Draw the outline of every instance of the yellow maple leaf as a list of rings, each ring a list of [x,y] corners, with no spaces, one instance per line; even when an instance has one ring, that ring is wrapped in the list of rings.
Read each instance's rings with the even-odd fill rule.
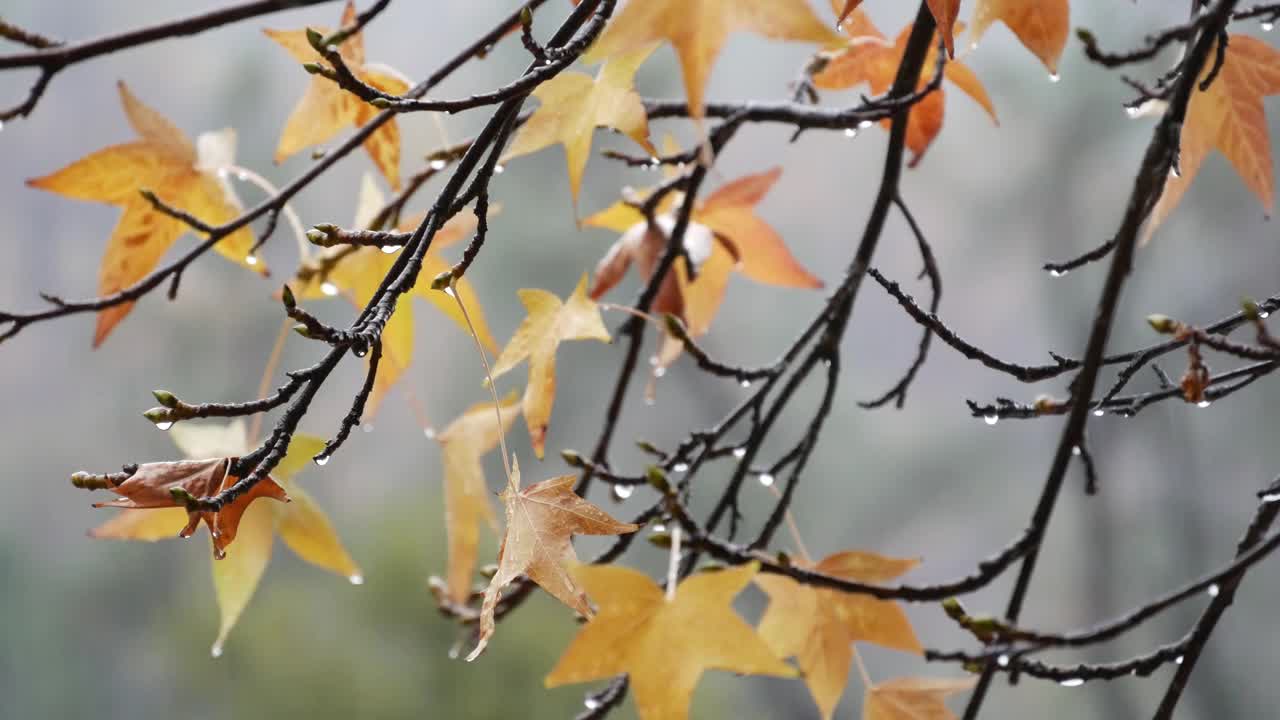
[[[975,685],[976,678],[955,679],[898,678],[870,686],[865,694],[862,720],[955,720],[956,716],[945,706],[945,698],[954,693],[966,691]]]
[[[362,127],[380,111],[325,77],[315,76],[311,80],[305,93],[286,122],[275,155],[277,163],[309,146],[325,142],[347,126]],[[354,33],[337,46],[339,54],[355,76],[367,84],[389,94],[402,95],[409,90],[409,84],[390,68],[366,63],[362,33]],[[392,118],[364,141],[364,148],[393,189],[400,188],[399,168],[400,136],[397,121]],[[322,62],[322,58],[308,42],[305,30],[282,31],[266,29],[264,33],[280,45],[299,63]],[[351,25],[356,18],[354,2],[347,0],[341,23],[343,27]],[[324,36],[331,32],[324,28],[313,28]]]
[[[1070,29],[1069,0],[978,0],[973,12],[971,32],[971,44],[976,45],[990,26],[997,21],[1003,21],[1026,48],[1039,58],[1050,73],[1056,76],[1060,59],[1067,42]]]
[[[839,36],[813,13],[806,0],[632,0],[618,14],[584,56],[589,64],[624,53],[637,51],[661,39],[670,42],[679,57],[691,116],[699,122],[704,115],[704,92],[714,60],[732,31],[750,31],[770,39],[816,43],[826,45],[840,42]]]
[[[295,296],[302,299],[318,299],[343,293],[360,309],[370,301],[398,257],[395,251],[388,253],[373,247],[350,248],[336,247],[326,250],[318,263],[341,256],[324,277],[310,268],[305,268],[294,283]],[[383,353],[373,391],[366,405],[366,417],[374,416],[386,393],[411,365],[414,345],[414,320],[412,304],[407,294],[400,298],[396,310],[384,328],[381,336]],[[430,302],[469,334],[470,330],[455,301],[443,293],[430,290],[430,279],[452,267],[438,252],[469,236],[476,226],[476,219],[470,213],[456,215],[438,231],[424,259],[413,294]],[[456,292],[468,308],[481,343],[490,351],[496,347],[474,287],[464,276],[456,282]],[[366,173],[362,180],[354,227],[365,228],[386,202],[372,177]],[[402,223],[401,230],[410,231],[419,223],[411,218]]]
[[[1268,214],[1273,210],[1274,182],[1268,127],[1262,97],[1280,93],[1280,52],[1264,42],[1248,36],[1232,34],[1229,39],[1224,61],[1218,75],[1206,91],[1193,91],[1180,138],[1179,176],[1169,175],[1163,193],[1144,228],[1143,241],[1147,241],[1156,228],[1171,214],[1194,179],[1209,152],[1216,148],[1226,156],[1249,189],[1257,196]]]
[[[565,475],[545,480],[520,490],[519,465],[513,455],[510,485],[500,494],[505,504],[506,532],[498,554],[498,569],[486,590],[481,611],[478,644],[467,659],[471,662],[482,653],[495,629],[494,614],[501,589],[523,574],[553,596],[585,617],[592,616],[586,597],[570,576],[570,568],[579,562],[570,540],[573,535],[614,535],[635,532],[639,525],[619,522],[594,504],[588,502],[574,492],[575,475]]]
[[[764,574],[756,577],[755,582],[769,597],[769,604],[758,628],[759,634],[779,656],[795,656],[823,718],[830,718],[843,692],[852,662],[852,642],[864,641],[915,654],[922,654],[922,648],[901,606],[897,603],[868,596],[811,587],[784,576]],[[897,577],[919,564],[919,560],[890,558],[871,553],[849,551],[832,554],[816,564],[806,562],[796,564],[830,576],[867,583],[884,583]]]
[[[147,188],[166,204],[186,211],[209,225],[221,225],[240,215],[240,205],[226,180],[219,175],[234,157],[235,133],[231,129],[200,135],[195,145],[157,111],[141,103],[121,81],[117,86],[126,117],[140,139],[98,150],[47,176],[27,180],[27,185],[76,199],[101,202],[122,207],[123,213],[112,233],[99,272],[98,292],[102,297],[128,288],[147,276],[179,237],[189,230],[188,225],[159,211],[138,192]],[[265,273],[265,267],[246,260],[255,241],[249,229],[244,226],[216,243],[215,250],[234,261]],[[130,301],[99,311],[93,343],[97,348],[134,306]]]
[[[523,399],[523,411],[536,457],[542,459],[556,390],[555,367],[555,354],[561,342],[571,340],[596,340],[607,343],[611,341],[596,303],[586,296],[586,278],[584,274],[571,296],[563,302],[552,293],[539,289],[520,289],[518,294],[528,313],[494,364],[491,375],[496,378],[528,359],[529,363],[529,377]]]
[[[691,336],[705,335],[722,303],[730,275],[737,270],[755,282],[782,287],[820,288],[824,283],[805,269],[790,252],[781,237],[754,210],[780,177],[780,167],[765,172],[744,176],[717,189],[695,207],[684,238],[685,248],[698,271],[692,281],[682,260],[676,264],[675,272],[667,275],[651,309],[655,313],[674,313],[683,319]],[[608,228],[623,234],[597,265],[590,297],[599,299],[619,282],[633,264],[645,280],[651,276],[667,244],[666,235],[673,229],[675,197],[667,196],[656,219],[661,232],[653,232],[638,209],[620,202],[583,220],[586,225]],[[671,339],[660,353],[660,363],[665,366],[675,359],[683,345]]]
[[[600,680],[627,673],[641,720],[679,720],[686,718],[694,689],[705,669],[716,669],[739,673],[795,677],[796,670],[776,657],[755,632],[732,608],[732,601],[759,571],[756,563],[695,575],[680,583],[670,601],[653,581],[638,571],[616,566],[577,566],[572,575],[598,607],[599,613],[579,632],[545,680],[546,687]]]
[[[532,94],[542,103],[516,135],[507,157],[512,158],[535,152],[556,143],[562,144],[565,150],[572,201],[576,210],[582,178],[589,157],[593,134],[597,127],[609,127],[626,134],[652,154],[657,154],[650,143],[647,119],[641,98],[633,87],[635,73],[655,47],[651,45],[628,53],[620,54],[605,63],[594,78],[582,73],[564,72],[535,89]]]
[[[909,25],[901,31],[892,45],[861,10],[853,10],[841,23],[841,27],[849,37],[845,47],[832,55],[823,70],[814,76],[814,85],[820,89],[839,90],[866,83],[874,94],[886,93],[895,79],[911,30]],[[938,88],[913,106],[908,119],[906,145],[912,152],[911,166],[917,165],[942,128],[945,109],[945,90]],[[991,100],[981,82],[969,67],[960,61],[948,61],[944,68],[945,78],[978,103],[998,125],[998,120]],[[918,87],[924,87],[933,76],[936,50],[931,47],[922,66]],[[892,122],[887,119],[880,124],[887,129]],[[832,0],[834,6],[841,0]]]
[[[296,555],[312,564],[345,577],[355,584],[362,583],[361,571],[342,544],[326,514],[311,496],[294,482],[293,477],[326,445],[323,438],[298,433],[293,437],[285,456],[274,470],[272,476],[286,490],[291,501],[287,503],[256,503],[249,505],[240,518],[236,544],[224,558],[213,563],[213,579],[220,612],[220,629],[211,650],[214,656],[220,655],[226,639],[253,595],[271,557],[274,536],[278,534]],[[126,510],[111,520],[90,531],[90,537],[152,541],[176,537],[188,520],[184,508],[164,508],[156,510]],[[237,420],[226,426],[176,424],[169,433],[175,442],[188,457],[239,456],[249,449],[243,421]]]
[[[442,450],[448,559],[446,578],[446,595],[454,603],[465,603],[470,596],[472,580],[477,562],[480,525],[484,523],[496,531],[497,523],[486,486],[481,457],[499,445],[500,434],[506,432],[520,413],[519,398],[513,392],[499,403],[502,426],[498,426],[498,414],[490,402],[475,404],[452,422],[437,438]]]

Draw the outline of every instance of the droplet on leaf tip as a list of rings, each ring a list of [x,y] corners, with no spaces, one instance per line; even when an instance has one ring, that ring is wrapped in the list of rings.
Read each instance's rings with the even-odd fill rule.
[[[326,281],[321,284],[320,288],[322,293],[327,296],[336,296],[338,293],[338,287],[331,282]]]
[[[1262,319],[1267,319],[1269,316],[1269,312],[1263,311],[1258,312],[1258,317]]]
[[[1050,276],[1054,278],[1059,278],[1064,277],[1067,273],[1067,271],[1062,270],[1055,268],[1048,270]]]
[[[250,254],[245,257],[245,263],[251,266],[255,266],[258,264],[258,260],[257,256],[253,254]]]
[[[436,439],[437,435],[436,431],[434,427],[427,427],[423,429],[423,433],[426,438],[430,440]]]
[[[350,584],[358,586],[364,584],[364,579],[363,575],[359,574],[354,574],[350,576],[349,575],[348,580]]]
[[[775,481],[775,477],[770,473],[761,473],[758,477],[758,481],[764,488],[772,487]]]
[[[1049,75],[1048,78],[1051,83],[1056,83],[1060,82],[1061,78],[1059,73],[1054,72]]]
[[[1174,661],[1176,665],[1182,665],[1184,661],[1184,656],[1179,655]]]
[[[221,642],[217,642],[211,646],[210,653],[211,657],[215,659],[220,658],[223,654],[223,647]]]
[[[987,425],[992,426],[996,425],[999,420],[998,414],[992,413],[984,415],[984,421]]]

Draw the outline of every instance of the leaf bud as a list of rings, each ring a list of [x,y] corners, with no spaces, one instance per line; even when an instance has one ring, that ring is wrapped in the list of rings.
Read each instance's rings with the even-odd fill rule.
[[[139,190],[139,194],[146,200],[154,205],[159,203],[160,201],[155,192],[149,189],[144,188]]]
[[[302,63],[302,68],[308,73],[313,75],[323,73],[324,68],[320,63],[313,62]]]
[[[669,550],[672,546],[672,538],[670,533],[664,531],[651,533],[647,538],[648,542],[656,547]]]
[[[386,109],[391,107],[392,103],[390,99],[383,97],[376,97],[368,101],[371,106],[381,109]]]
[[[166,408],[174,409],[178,407],[180,402],[175,395],[168,391],[160,389],[152,390],[153,395],[160,404]]]
[[[294,325],[293,330],[298,334],[307,339],[314,339],[314,337],[307,325],[301,323]]]
[[[1257,303],[1251,298],[1245,297],[1241,303],[1242,311],[1247,319],[1252,322],[1256,322],[1260,317],[1260,309]]]
[[[176,486],[169,489],[169,494],[175,503],[186,506],[196,502],[196,498],[189,493],[186,489],[180,486]]]
[[[439,274],[432,280],[431,288],[435,290],[443,290],[447,289],[451,286],[454,279],[452,268]]]
[[[282,302],[288,310],[293,310],[296,306],[296,299],[290,287],[286,284],[282,286]]]
[[[326,49],[324,42],[324,36],[318,31],[313,28],[308,27],[305,31],[305,35],[308,42],[317,52],[324,53]]]
[[[586,467],[582,457],[577,451],[570,449],[561,450],[561,456],[568,465],[579,468]]]
[[[672,489],[668,481],[666,473],[660,468],[651,464],[646,469],[645,474],[647,482],[653,487],[664,494],[670,494]]]
[[[1159,333],[1166,334],[1172,333],[1176,331],[1178,322],[1167,316],[1162,314],[1153,314],[1147,316],[1146,320],[1153,330]]]
[[[942,601],[941,606],[948,617],[954,620],[959,621],[966,616],[966,612],[960,601],[953,596]]]
[[[150,421],[158,425],[165,423],[172,423],[174,419],[170,410],[162,407],[156,407],[143,412],[143,416]]]
[[[520,23],[525,30],[529,30],[532,26],[533,20],[533,13],[531,7],[526,5],[520,9]]]

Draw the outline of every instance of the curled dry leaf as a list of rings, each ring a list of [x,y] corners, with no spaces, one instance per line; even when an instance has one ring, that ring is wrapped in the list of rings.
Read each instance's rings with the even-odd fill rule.
[[[501,590],[522,574],[581,615],[589,618],[591,613],[586,596],[570,576],[570,568],[579,562],[570,540],[573,535],[615,535],[635,532],[640,526],[618,521],[598,507],[577,495],[572,488],[577,476],[565,475],[549,479],[520,490],[519,462],[513,457],[510,485],[501,493],[505,506],[506,532],[498,554],[498,569],[485,592],[481,612],[478,644],[466,659],[471,662],[482,653],[495,630],[494,614]]]
[[[919,655],[923,650],[900,604],[892,601],[807,586],[785,576],[764,574],[756,577],[754,582],[769,596],[769,604],[758,628],[760,635],[779,657],[796,656],[806,682],[823,718],[830,718],[844,690],[852,662],[852,643],[862,641]],[[890,558],[871,553],[848,551],[833,554],[817,563],[797,562],[797,566],[835,577],[867,583],[883,583],[896,578],[918,565],[919,560]]]
[[[336,247],[327,249],[320,257],[301,269],[292,286],[296,296],[302,299],[321,299],[340,292],[360,309],[367,305],[396,261],[397,252],[387,253],[376,247]],[[414,318],[412,301],[403,295],[394,313],[384,328],[381,336],[383,353],[373,391],[365,407],[366,418],[375,414],[387,392],[412,364],[414,344]],[[426,254],[412,295],[427,300],[469,334],[468,326],[455,301],[443,293],[430,290],[430,280],[452,266],[438,252],[461,241],[475,230],[477,222],[473,214],[465,212],[456,216],[439,230]],[[463,277],[456,281],[456,292],[468,308],[481,343],[490,351],[496,347],[478,298],[469,279]],[[362,180],[354,227],[365,228],[386,203],[372,176],[366,174]],[[404,220],[399,229],[407,232],[416,228],[420,217]],[[497,211],[497,207],[490,207],[491,214]]]
[[[552,293],[539,289],[520,289],[518,294],[528,314],[493,365],[492,374],[495,379],[527,359],[529,363],[529,378],[523,399],[523,411],[536,457],[542,459],[556,390],[555,355],[561,342],[571,340],[596,340],[607,343],[611,340],[596,303],[586,295],[586,274],[566,301],[562,301]]]
[[[362,127],[378,114],[378,110],[330,80],[318,75],[312,77],[305,93],[290,116],[282,133],[275,155],[277,163],[307,147],[325,142],[347,126]],[[374,64],[366,64],[362,33],[354,33],[337,46],[344,62],[358,79],[383,92],[393,95],[402,95],[409,90],[409,84],[392,70]],[[394,189],[399,189],[400,135],[396,119],[391,119],[364,141],[364,147],[380,171]],[[299,63],[324,62],[322,58],[308,42],[305,30],[280,31],[267,29],[264,33],[280,45]],[[355,22],[356,14],[354,3],[347,0],[341,22],[343,28]],[[324,36],[331,32],[324,28],[314,28]]]
[[[482,523],[497,531],[496,517],[490,502],[481,461],[483,455],[498,446],[500,435],[506,432],[521,412],[519,397],[513,392],[500,402],[498,413],[489,402],[475,404],[451,423],[437,438],[441,446],[444,478],[445,516],[448,550],[448,564],[445,589],[448,599],[455,603],[465,603],[471,594],[472,581],[477,563],[480,527]]]
[[[845,17],[839,26],[850,37],[844,47],[831,53],[824,69],[814,76],[815,87],[840,91],[866,82],[873,94],[882,94],[888,91],[894,81],[912,26],[905,27],[891,45],[862,10],[854,10]],[[914,105],[908,118],[906,144],[912,152],[911,166],[917,165],[942,128],[945,111],[945,91],[940,87]],[[981,82],[969,67],[960,61],[948,61],[944,68],[945,78],[977,102],[997,122],[996,113],[991,100]],[[934,74],[936,49],[931,48],[923,64],[918,87],[926,86]],[[880,124],[887,129],[891,121],[885,120]],[[831,0],[838,7],[840,0]]]
[[[647,575],[619,566],[577,566],[572,575],[598,607],[598,612],[579,632],[545,680],[546,687],[600,680],[627,673],[641,720],[681,720],[687,717],[693,692],[702,673],[709,668],[738,673],[794,677],[797,671],[777,657],[757,634],[732,608],[732,599],[748,585],[759,569],[755,562],[741,566],[693,575],[679,584],[671,600]]]
[[[103,297],[124,290],[146,277],[180,236],[190,229],[184,222],[159,211],[138,191],[149,190],[166,204],[183,210],[214,227],[233,220],[242,210],[224,175],[234,158],[235,134],[231,129],[201,135],[195,144],[158,112],[139,101],[121,81],[117,86],[127,119],[140,138],[129,143],[111,146],[90,154],[48,176],[27,180],[27,185],[75,199],[101,202],[122,207],[123,213],[111,235],[99,271],[98,294]],[[250,229],[242,227],[219,241],[213,248],[232,261],[266,274],[263,264],[251,265],[246,259],[254,242]],[[119,322],[130,312],[134,304],[130,301],[99,311],[92,345],[99,346]]]

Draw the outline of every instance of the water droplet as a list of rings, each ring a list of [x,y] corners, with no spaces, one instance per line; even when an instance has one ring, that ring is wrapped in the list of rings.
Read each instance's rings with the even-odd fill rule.
[[[327,296],[335,296],[338,294],[338,290],[337,286],[330,282],[327,281],[322,283],[320,288],[322,293]]]
[[[1082,455],[1082,448],[1078,445],[1072,447],[1072,456],[1078,456]]]
[[[1049,270],[1049,275],[1054,278],[1060,278],[1066,276],[1068,271],[1067,271],[1054,268]]]
[[[430,440],[435,439],[437,435],[436,431],[434,427],[426,427],[423,431],[425,437]]]
[[[772,486],[775,481],[775,477],[769,473],[761,473],[758,477],[758,481],[762,486],[767,488]]]
[[[743,388],[750,388],[752,384],[751,380],[747,379],[742,379],[740,382],[740,386]]]
[[[1265,21],[1260,24],[1261,31],[1266,32],[1270,32],[1274,29],[1275,25],[1273,22]]]
[[[241,170],[236,173],[236,179],[239,181],[244,182],[249,180],[249,175],[247,171]]]
[[[589,696],[584,699],[584,707],[588,710],[596,710],[600,708],[602,703],[593,696]]]
[[[229,177],[229,171],[225,168],[218,168],[216,172],[217,177],[221,180],[227,180]]]
[[[1056,73],[1051,73],[1048,78],[1051,83],[1056,83],[1060,82],[1061,78],[1060,74]]]
[[[385,245],[380,248],[382,253],[388,254],[392,254],[396,252],[400,249],[400,246],[392,245]]]
[[[655,355],[651,355],[648,361],[650,365],[654,367],[658,366],[661,362],[659,356]]]
[[[501,164],[497,164],[494,168],[494,174],[501,174],[505,171],[505,167]]]
[[[997,664],[1001,667],[1006,667],[1010,664],[1010,659],[1008,655],[1002,654],[997,657]]]
[[[992,426],[996,425],[999,420],[999,416],[993,413],[984,415],[984,421],[987,425]]]
[[[858,123],[858,129],[864,129],[871,126],[875,123],[870,120],[863,120]]]
[[[327,465],[330,459],[330,455],[321,453],[323,454],[318,455],[313,458],[314,463],[318,466],[323,466]]]
[[[363,575],[359,574],[354,574],[348,577],[348,581],[353,585],[360,585],[364,584],[364,579]]]
[[[1103,417],[1105,414],[1105,410],[1100,408],[1095,410],[1093,414],[1094,414],[1095,417]]]
[[[251,266],[255,266],[258,264],[258,260],[257,256],[253,254],[250,254],[245,257],[245,263]]]
[[[447,166],[447,162],[442,159],[432,159],[429,164],[430,169],[434,171],[438,171],[442,170]]]
[[[1181,178],[1181,173],[1177,165],[1171,165],[1169,171],[1169,176],[1173,178]]]
[[[631,497],[634,492],[634,486],[630,485],[614,485],[612,488],[612,492],[614,497],[619,500],[625,500]]]
[[[1269,316],[1269,312],[1263,311],[1262,311],[1258,313],[1259,318],[1264,319],[1268,318]]]
[[[666,532],[667,529],[664,523],[658,523],[652,526],[652,532],[657,533],[661,533]]]
[[[361,428],[364,433],[371,433],[374,429],[374,425],[371,423],[364,423]]]
[[[649,165],[656,168],[662,164],[659,158],[655,156],[651,156],[649,159]]]
[[[362,357],[366,356],[368,352],[368,347],[358,345],[352,348],[352,353],[357,357]]]
[[[1175,660],[1175,664],[1180,665],[1182,665],[1184,661],[1184,656],[1179,655]]]
[[[1269,493],[1264,495],[1260,498],[1262,502],[1267,503],[1280,502],[1280,492],[1275,493]]]
[[[689,465],[684,462],[678,462],[671,468],[675,472],[682,473],[687,471],[689,469]]]
[[[971,43],[969,47],[969,51],[972,52],[977,50],[979,46],[979,43],[975,41]]]
[[[747,449],[741,446],[733,449],[732,453],[734,457],[738,459],[742,459],[746,455]]]
[[[167,431],[174,425],[174,421],[163,421],[155,423],[155,425],[159,430],[163,431]]]
[[[1213,598],[1218,597],[1220,593],[1220,589],[1219,585],[1215,583],[1209,586],[1206,591],[1209,596]]]
[[[1207,408],[1211,405],[1211,401],[1207,400],[1203,400],[1197,403],[1197,407],[1202,409]]]
[[[215,659],[220,658],[223,654],[223,647],[221,642],[217,642],[211,646],[210,653],[211,657]]]
[[[0,121],[0,131],[2,131],[4,127],[4,123],[1,119]]]
[[[1060,681],[1060,686],[1069,688],[1078,687],[1084,684],[1085,680],[1082,678],[1068,678]]]
[[[1127,115],[1131,119],[1135,119],[1139,117],[1141,113],[1140,107],[1136,106],[1126,106],[1125,111]]]
[[[844,129],[843,133],[845,137],[850,139],[855,138],[858,132],[856,128],[849,127]]]
[[[657,366],[653,369],[652,373],[655,378],[660,378],[664,377],[667,371],[666,367]]]
[[[451,297],[456,297],[455,291],[452,286],[447,286],[442,290]]]

